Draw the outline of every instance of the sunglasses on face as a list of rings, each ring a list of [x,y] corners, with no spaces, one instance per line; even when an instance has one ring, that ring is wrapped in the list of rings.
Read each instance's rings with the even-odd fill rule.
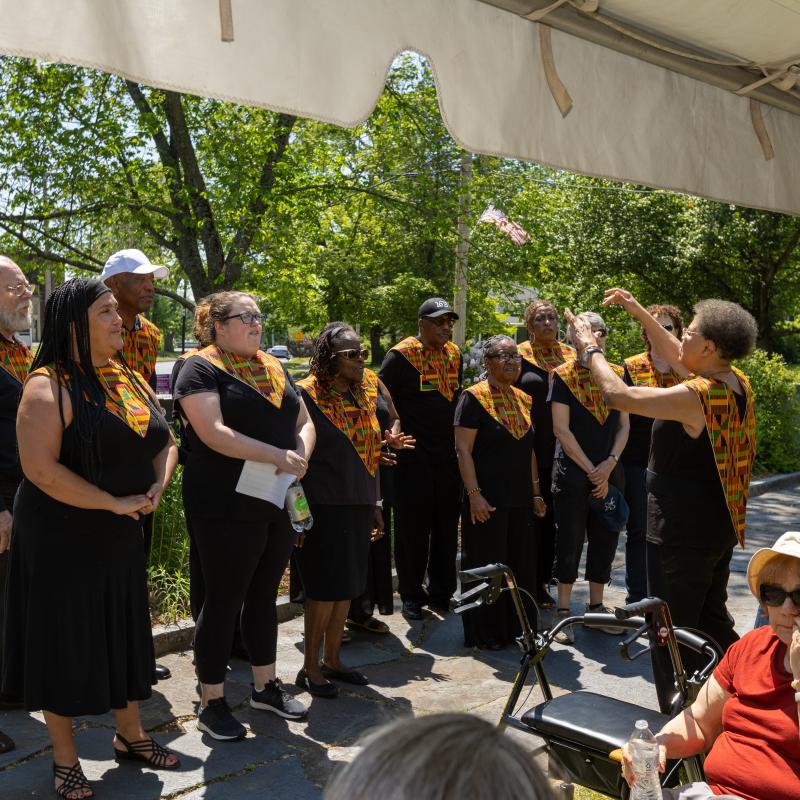
[[[674,325],[670,323],[662,323],[661,326],[664,329],[669,332],[672,332],[674,329]]]
[[[369,356],[369,348],[363,348],[361,349],[346,349],[335,351],[335,355],[340,356],[348,360],[355,360],[359,359],[366,360]]]
[[[522,356],[518,354],[501,353],[498,354],[487,356],[487,358],[494,359],[504,363],[508,362],[512,362],[517,363],[521,362]]]
[[[445,327],[443,326],[453,327],[455,324],[455,319],[452,317],[447,315],[443,315],[439,317],[423,317],[424,320],[432,324],[437,327]]]
[[[762,603],[767,606],[774,607],[779,607],[783,605],[788,596],[796,608],[800,609],[800,587],[788,591],[779,586],[768,584],[762,584],[760,587],[760,598]]]
[[[242,312],[242,313],[231,315],[224,318],[224,322],[236,318],[240,319],[243,324],[248,325],[255,323],[260,323],[264,320],[264,315],[260,313]]]

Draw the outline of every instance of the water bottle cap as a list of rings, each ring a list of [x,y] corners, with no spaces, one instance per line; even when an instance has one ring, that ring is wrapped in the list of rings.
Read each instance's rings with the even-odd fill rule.
[[[635,724],[636,729],[643,730],[648,728],[648,722],[645,720],[637,720]]]

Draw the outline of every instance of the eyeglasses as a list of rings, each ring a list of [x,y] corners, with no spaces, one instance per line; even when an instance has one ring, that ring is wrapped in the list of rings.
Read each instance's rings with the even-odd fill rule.
[[[264,315],[260,313],[242,312],[243,313],[236,314],[223,318],[223,321],[225,321],[237,318],[241,320],[243,324],[248,325],[255,323],[259,324],[264,320]]]
[[[17,283],[15,286],[9,285],[5,287],[8,292],[13,293],[18,297],[22,296],[26,292],[31,292],[32,294],[34,288],[32,284],[31,284],[26,281]]]
[[[796,608],[800,609],[800,587],[788,591],[779,586],[768,584],[761,584],[759,593],[761,601],[767,606],[774,607],[779,607],[783,605],[788,596]]]
[[[438,317],[423,317],[424,320],[438,327],[445,327],[443,326],[453,327],[456,321],[454,317],[446,314]]]
[[[356,360],[360,358],[366,360],[369,356],[369,348],[364,348],[358,349],[352,348],[354,349],[346,349],[337,351],[333,354],[341,356],[347,360]]]
[[[607,336],[607,331],[603,329],[599,329],[597,330],[593,330],[592,332],[596,338],[603,338]]]
[[[522,356],[518,354],[500,353],[498,354],[486,356],[488,358],[495,359],[501,362],[509,362],[509,361],[517,363],[521,362]]]
[[[664,329],[669,332],[672,332],[674,329],[674,325],[670,323],[662,323],[661,326]]]

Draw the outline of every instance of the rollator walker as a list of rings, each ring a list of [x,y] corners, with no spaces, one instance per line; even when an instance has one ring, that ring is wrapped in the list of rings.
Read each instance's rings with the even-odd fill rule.
[[[645,719],[654,733],[692,702],[722,656],[719,645],[694,631],[673,627],[667,603],[657,598],[650,598],[615,609],[614,613],[587,613],[564,618],[549,630],[537,634],[532,628],[517,584],[512,571],[502,563],[460,571],[460,584],[480,583],[456,595],[456,613],[462,613],[478,605],[495,603],[504,591],[510,592],[522,631],[517,641],[522,653],[520,667],[499,721],[501,727],[509,726],[526,733],[534,734],[544,740],[551,776],[601,792],[614,798],[629,800],[629,789],[621,774],[621,749],[633,730],[636,720]],[[635,660],[656,647],[666,648],[673,669],[674,689],[670,713],[666,714],[598,693],[581,690],[553,697],[543,663],[556,634],[565,628],[578,625],[591,629],[614,627],[625,629],[625,637],[619,644],[620,653],[625,660]],[[663,786],[676,786],[686,782],[703,780],[702,756],[668,761],[662,780]],[[526,711],[519,699],[532,669],[540,690],[544,700]],[[689,677],[685,672],[679,650],[679,643],[706,658],[704,666]],[[630,648],[638,639],[645,639],[648,645],[632,653]]]

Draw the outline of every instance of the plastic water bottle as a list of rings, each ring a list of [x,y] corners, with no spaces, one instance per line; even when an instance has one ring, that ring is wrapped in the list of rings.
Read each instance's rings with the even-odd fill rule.
[[[630,800],[662,800],[662,793],[659,778],[659,746],[653,733],[649,730],[647,720],[638,720],[635,724],[635,729],[629,738],[629,747],[633,763],[633,769],[636,780],[630,794]]]
[[[297,479],[288,488],[286,496],[285,505],[293,528],[296,532],[300,533],[311,528],[313,524],[313,519],[305,493],[301,484]]]

